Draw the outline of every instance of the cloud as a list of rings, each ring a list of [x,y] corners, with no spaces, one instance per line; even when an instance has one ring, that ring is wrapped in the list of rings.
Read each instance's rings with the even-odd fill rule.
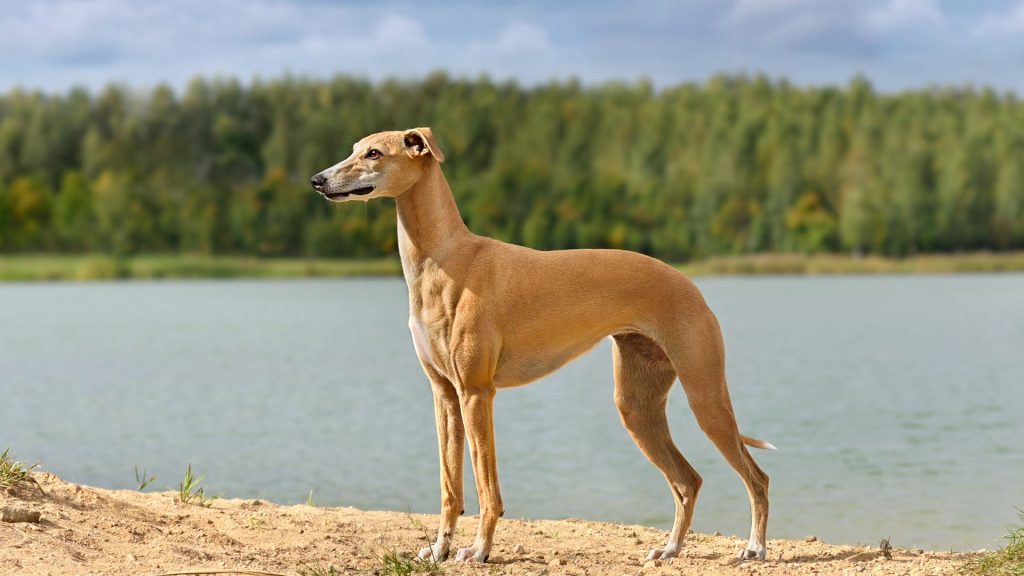
[[[928,39],[944,27],[946,19],[936,0],[850,0],[843,2],[824,0],[738,0],[725,22],[726,29],[734,33],[741,44],[782,52],[812,52],[844,58],[873,59],[881,54],[901,49]]]
[[[499,33],[495,42],[491,46],[496,53],[506,55],[549,53],[553,51],[553,47],[545,30],[539,26],[529,22],[516,20],[510,23]]]
[[[343,72],[372,78],[420,76],[438,69],[471,76],[484,72],[497,79],[515,78],[527,84],[575,75],[587,81],[649,77],[660,85],[703,79],[716,72],[759,71],[790,78],[797,83],[845,83],[853,74],[864,73],[885,90],[939,83],[985,82],[1024,89],[1024,0],[1012,0],[999,11],[989,13],[979,4],[953,4],[944,0],[642,0],[628,6],[609,0],[593,0],[585,5],[527,0],[498,3],[452,0],[443,4],[411,0],[380,0],[372,4],[309,0],[178,0],[174,2],[137,2],[130,0],[0,0],[0,91],[16,84],[61,90],[80,82],[95,89],[112,80],[145,87],[162,81],[183,87],[194,74],[225,74],[245,78],[274,76],[284,72],[323,77]]]
[[[891,0],[887,4],[867,10],[865,22],[870,29],[886,32],[894,31],[917,30],[942,26],[945,22],[945,17],[941,9],[934,0]]]
[[[281,47],[269,55],[282,66],[298,68],[317,66],[319,75],[329,75],[338,69],[378,77],[387,73],[419,71],[436,57],[436,48],[422,24],[417,21],[398,14],[385,13],[373,19],[365,19],[352,15],[352,19],[360,22],[339,23],[341,30],[314,30],[306,34],[301,43],[301,51],[289,46]]]
[[[58,63],[84,63],[93,60],[104,62],[114,61],[121,48],[118,42],[109,36],[96,33],[103,28],[97,24],[113,15],[109,2],[99,1],[95,3],[55,4],[44,2],[30,3],[8,8],[0,22],[0,47],[5,54],[16,59],[29,55],[36,55],[45,62]]]
[[[724,28],[740,46],[779,52],[800,51],[815,51],[847,57],[868,55],[877,51],[877,45],[860,22],[859,12],[852,3],[823,0],[738,0],[724,22]]]
[[[1016,37],[1020,47],[1020,36],[1024,34],[1024,0],[1019,0],[1006,14],[987,14],[978,20],[971,30],[972,35],[979,38],[994,37]]]
[[[275,0],[222,0],[212,4],[201,0],[183,0],[173,3],[134,3],[127,0],[97,0],[90,2],[44,0],[13,9],[0,23],[0,52],[19,55],[25,65],[5,71],[18,74],[17,83],[49,85],[57,70],[65,85],[83,80],[94,87],[112,80],[144,85],[167,81],[181,85],[196,74],[273,75],[286,71],[326,76],[341,72],[377,78],[422,75],[442,67],[464,75],[488,72],[498,76],[541,80],[538,64],[555,53],[554,45],[543,25],[516,17],[487,26],[467,27],[473,32],[459,36],[433,34],[418,14],[393,3],[374,8],[328,3]]]
[[[372,35],[373,42],[381,44],[391,44],[412,49],[429,47],[430,43],[423,27],[419,22],[397,15],[388,15],[378,23]]]

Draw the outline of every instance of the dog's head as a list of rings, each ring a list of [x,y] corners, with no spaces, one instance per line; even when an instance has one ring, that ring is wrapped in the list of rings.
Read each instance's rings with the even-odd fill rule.
[[[354,145],[352,154],[344,160],[313,176],[310,181],[314,189],[330,201],[339,202],[356,199],[365,200],[378,197],[397,197],[406,191],[422,177],[429,163],[443,162],[444,156],[433,137],[430,128],[416,128],[411,130],[382,132],[365,137]]]

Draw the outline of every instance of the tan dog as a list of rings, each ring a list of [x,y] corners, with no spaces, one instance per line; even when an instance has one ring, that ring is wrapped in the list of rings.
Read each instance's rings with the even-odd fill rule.
[[[420,558],[446,559],[458,518],[463,512],[463,447],[468,437],[481,511],[477,535],[472,547],[458,549],[456,561],[486,562],[503,505],[499,489],[493,425],[493,400],[497,389],[523,385],[546,375],[592,348],[607,335],[614,338],[614,396],[622,421],[641,451],[665,476],[676,503],[675,523],[665,548],[650,551],[648,559],[675,558],[687,533],[702,480],[672,442],[665,407],[674,379],[680,378],[698,423],[742,479],[749,494],[753,520],[749,544],[739,557],[764,559],[768,504],[768,477],[756,464],[744,445],[773,449],[770,444],[740,435],[725,380],[724,347],[719,325],[696,286],[680,272],[658,260],[633,252],[614,250],[537,251],[472,234],[463,223],[441,166],[444,157],[428,128],[372,134],[354,145],[352,156],[312,177],[312,186],[330,201],[394,197],[397,205],[399,251],[410,298],[410,327],[416,352],[433,389],[440,456],[441,518],[436,543],[420,551]]]

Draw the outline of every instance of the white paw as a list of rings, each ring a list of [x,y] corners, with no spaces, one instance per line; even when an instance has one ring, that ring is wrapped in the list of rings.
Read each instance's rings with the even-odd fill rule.
[[[486,562],[488,555],[482,551],[478,551],[474,548],[460,548],[457,553],[455,559],[456,562],[476,563],[482,563]]]
[[[430,546],[422,548],[417,555],[420,560],[435,562],[440,562],[446,560],[449,554],[449,548],[447,544],[436,543]]]
[[[654,549],[650,550],[645,560],[645,561],[658,560],[666,560],[677,557],[679,553],[679,548],[670,546],[664,549]]]
[[[738,555],[738,558],[742,560],[765,560],[766,556],[766,549],[762,547],[758,547],[757,549],[752,549],[748,547],[748,548],[741,550]]]

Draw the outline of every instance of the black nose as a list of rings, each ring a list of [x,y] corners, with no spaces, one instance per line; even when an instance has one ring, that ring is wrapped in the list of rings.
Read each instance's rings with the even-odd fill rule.
[[[321,190],[323,186],[326,182],[326,177],[321,174],[318,174],[311,177],[310,182],[313,188],[317,190]]]

